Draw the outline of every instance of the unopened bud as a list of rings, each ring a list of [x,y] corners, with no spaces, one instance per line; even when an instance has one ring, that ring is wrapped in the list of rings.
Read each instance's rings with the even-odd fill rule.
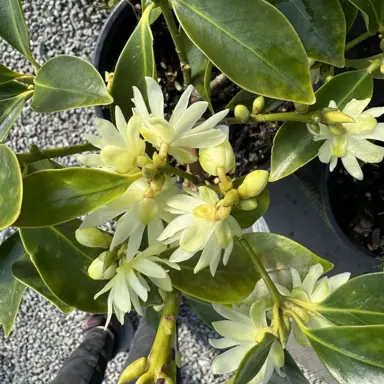
[[[125,368],[123,372],[122,372],[118,381],[118,384],[124,384],[129,382],[137,378],[142,375],[146,372],[147,362],[147,358],[143,357],[141,357],[133,362]]]
[[[295,108],[298,113],[306,113],[308,111],[309,107],[308,105],[300,103],[294,103]]]
[[[112,263],[103,273],[104,267],[104,263],[108,252],[106,251],[102,253],[91,263],[91,264],[88,269],[88,275],[94,280],[109,280],[115,275],[117,267],[116,263]]]
[[[235,107],[234,112],[235,117],[239,119],[239,120],[243,122],[247,122],[248,121],[250,116],[250,112],[246,106],[240,104]]]
[[[234,205],[238,204],[239,200],[239,195],[237,190],[236,189],[232,189],[225,194],[223,201],[223,206],[231,207]]]
[[[318,134],[319,132],[320,134],[320,128],[319,124],[311,123],[310,123],[307,125],[309,129],[313,131],[313,132]]]
[[[215,220],[224,220],[229,217],[229,216],[231,212],[232,207],[227,207],[221,206],[217,211],[215,216]]]
[[[153,164],[149,164],[145,166],[144,166],[142,170],[143,176],[147,179],[151,180],[152,179],[156,176],[158,171]]]
[[[109,248],[112,241],[112,237],[107,233],[100,230],[96,228],[87,228],[85,229],[77,229],[75,233],[76,240],[81,244],[87,247],[105,248]]]
[[[265,100],[263,96],[259,96],[253,101],[252,110],[252,114],[255,115],[259,114],[264,108],[265,104]]]
[[[193,211],[193,216],[200,219],[210,222],[214,221],[216,212],[215,208],[212,205],[208,204],[204,204],[196,207]]]
[[[338,111],[326,111],[322,113],[322,122],[326,124],[349,123],[355,123],[355,119],[342,112]]]
[[[321,122],[322,118],[322,114],[320,112],[316,112],[312,114],[311,118],[312,122],[317,124]]]
[[[231,180],[231,179],[228,178],[228,180],[224,182],[220,182],[219,186],[220,192],[224,194],[231,190],[233,188],[233,184]]]
[[[249,198],[251,199],[241,200],[240,201],[238,205],[238,208],[245,211],[253,210],[257,208],[258,204],[257,199],[255,198]]]
[[[155,194],[156,195],[160,192],[161,192],[165,181],[165,177],[163,174],[159,174],[152,180],[151,185],[151,187]]]
[[[156,201],[152,198],[144,198],[140,205],[139,214],[139,218],[142,223],[143,224],[147,225],[147,224],[151,223],[156,216],[158,211],[158,207]]]
[[[199,154],[199,160],[201,165],[205,172],[209,174],[214,176],[218,176],[218,169],[223,168],[225,173],[230,173],[234,171],[236,165],[236,161],[234,153],[231,145],[227,139],[221,144],[214,147],[200,149]]]
[[[265,188],[268,182],[269,174],[267,171],[261,170],[256,170],[247,175],[244,180],[242,184],[239,186],[238,191],[241,199],[247,199],[258,196]]]
[[[149,164],[151,164],[153,163],[152,160],[145,156],[139,156],[136,158],[136,162],[139,167],[144,167]]]

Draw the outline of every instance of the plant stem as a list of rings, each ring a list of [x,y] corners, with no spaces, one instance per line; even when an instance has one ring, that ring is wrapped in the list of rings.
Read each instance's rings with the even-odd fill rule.
[[[373,35],[368,32],[366,32],[362,34],[348,43],[346,44],[345,51],[346,52],[348,51],[368,38]]]
[[[319,113],[315,111],[313,112],[302,113],[292,112],[288,112],[274,113],[264,114],[252,115],[248,122],[241,121],[236,118],[228,118],[223,120],[222,123],[233,124],[247,124],[256,122],[281,121],[294,121],[308,123],[312,122],[312,115]]]
[[[165,174],[172,175],[176,175],[190,181],[194,184],[198,184],[199,181],[197,177],[189,173],[177,168],[170,166],[166,165],[166,166],[161,167],[160,166],[159,171]]]
[[[191,69],[189,61],[185,52],[182,45],[181,38],[179,31],[176,24],[175,19],[169,4],[168,0],[162,0],[157,2],[160,6],[167,25],[173,41],[180,61],[181,70],[183,74],[184,84],[188,86],[191,82]]]
[[[255,268],[260,275],[264,281],[270,293],[275,304],[281,307],[282,303],[282,298],[275,285],[256,254],[245,237],[241,237],[239,241],[241,245],[244,250],[249,256],[252,261]]]
[[[56,148],[39,151],[38,149],[33,152],[21,153],[16,155],[20,164],[28,164],[40,160],[66,156],[80,153],[88,151],[97,150],[97,148],[87,142],[86,144],[83,144],[67,147]]]

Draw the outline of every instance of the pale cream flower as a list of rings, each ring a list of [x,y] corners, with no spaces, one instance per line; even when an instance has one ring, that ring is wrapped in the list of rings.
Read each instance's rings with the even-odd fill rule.
[[[196,273],[208,266],[213,276],[214,276],[224,249],[223,264],[227,264],[233,248],[234,242],[233,237],[242,235],[241,229],[234,217],[228,216],[223,220],[217,219],[217,209],[216,204],[220,201],[216,193],[208,187],[199,187],[199,193],[182,194],[170,197],[167,201],[167,210],[173,214],[178,215],[174,220],[170,222],[158,239],[158,240],[168,244],[179,241],[179,246],[170,257],[170,260],[174,262],[181,262],[189,259],[199,251],[203,250],[199,260],[193,271]]]
[[[145,142],[140,137],[141,120],[139,115],[134,114],[127,123],[120,108],[116,105],[115,116],[117,129],[110,121],[103,119],[96,119],[96,128],[100,136],[90,134],[86,136],[86,140],[96,147],[101,149],[100,154],[79,155],[75,156],[77,160],[85,165],[103,168],[120,174],[135,173],[139,171],[137,167],[137,156],[145,156]]]
[[[146,302],[148,298],[148,294],[151,289],[145,278],[147,278],[160,289],[167,292],[172,291],[172,284],[167,270],[160,264],[164,264],[170,268],[181,269],[178,265],[165,259],[162,259],[157,256],[164,251],[167,247],[158,243],[148,248],[144,251],[123,261],[117,269],[115,275],[105,286],[102,290],[95,295],[95,299],[110,290],[108,297],[108,315],[106,328],[113,313],[123,325],[125,313],[130,312],[133,306],[137,313],[143,315],[142,306],[140,300]]]
[[[133,86],[133,92],[134,96],[133,101],[135,105],[134,112],[139,114],[142,120],[142,126],[140,131],[144,138],[151,143],[159,150],[162,144],[169,145],[168,153],[172,156],[176,158],[178,162],[183,164],[195,162],[198,158],[188,150],[194,148],[205,148],[215,146],[223,142],[226,138],[225,133],[218,129],[213,129],[227,114],[230,110],[225,110],[217,113],[204,122],[197,126],[195,126],[208,107],[208,103],[204,101],[197,102],[188,107],[189,99],[193,89],[191,85],[187,88],[181,96],[177,104],[169,121],[165,120],[164,115],[164,98],[160,85],[152,78],[146,76],[148,102],[150,107],[150,111],[148,111],[145,101],[139,89]]]
[[[218,339],[210,339],[209,342],[214,348],[221,349],[231,348],[214,359],[212,366],[212,370],[214,374],[226,374],[237,370],[242,360],[248,351],[259,343],[263,336],[268,330],[268,325],[266,319],[266,311],[265,302],[261,300],[254,303],[250,308],[245,310],[235,306],[231,309],[226,307],[214,304],[215,311],[228,320],[223,320],[212,323],[214,329],[224,338]],[[275,370],[281,377],[286,375],[280,370],[284,365],[284,351],[281,344],[277,340],[273,342],[271,349],[265,362],[259,373],[248,384],[267,384]]]
[[[330,171],[334,170],[337,164],[339,157],[350,175],[359,180],[363,180],[363,173],[357,159],[367,163],[378,163],[382,161],[384,157],[384,148],[374,144],[368,140],[375,140],[384,141],[384,123],[377,123],[376,118],[384,114],[384,107],[378,108],[373,108],[363,111],[369,105],[370,99],[360,100],[352,99],[345,107],[342,112],[350,116],[355,119],[356,123],[344,123],[337,126],[328,126],[324,124],[319,124],[319,132],[312,131],[310,123],[307,125],[308,129],[314,136],[314,141],[326,140],[319,150],[318,155],[321,162],[330,164]],[[337,108],[336,102],[331,101],[328,107]]]

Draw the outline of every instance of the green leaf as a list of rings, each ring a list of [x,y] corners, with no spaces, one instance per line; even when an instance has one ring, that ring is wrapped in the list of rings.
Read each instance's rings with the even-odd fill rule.
[[[269,205],[269,195],[268,188],[265,188],[261,194],[256,197],[258,204],[256,209],[248,211],[241,210],[235,207],[232,209],[231,214],[238,222],[242,229],[248,228],[252,226],[259,218],[263,216],[268,209]]]
[[[359,327],[353,326],[324,328],[320,329],[312,329],[304,328],[304,332],[309,339],[312,346],[324,365],[339,383],[352,384],[359,384],[363,383],[376,384],[380,384],[384,382],[384,325],[374,325],[372,326],[363,326]]]
[[[268,0],[285,15],[295,29],[301,40],[307,52],[308,56],[318,61],[326,63],[340,67],[344,67],[344,57],[346,28],[346,24],[343,10],[338,0],[323,0],[319,1],[307,0]]]
[[[259,372],[263,366],[267,358],[270,351],[272,345],[276,338],[272,333],[266,333],[261,341],[248,351],[240,363],[235,375],[233,383],[236,384],[246,384],[250,382]]]
[[[34,290],[54,305],[61,311],[66,313],[70,313],[74,308],[69,306],[56,297],[45,284],[40,276],[38,271],[31,260],[30,256],[25,252],[17,261],[13,263],[12,268],[12,273],[15,278],[23,284]]]
[[[10,129],[22,111],[24,106],[27,101],[32,95],[34,91],[28,91],[14,97],[6,99],[0,99],[0,142],[3,142],[6,138]]]
[[[0,323],[2,324],[6,338],[8,337],[12,329],[23,294],[26,286],[15,279],[12,274],[12,264],[16,261],[23,255],[25,251],[18,234],[14,234],[0,245]]]
[[[132,114],[133,102],[130,100],[134,97],[132,87],[135,86],[140,89],[143,95],[146,94],[146,89],[145,76],[156,78],[156,66],[153,47],[153,37],[150,26],[150,15],[153,8],[153,3],[145,9],[145,10],[140,20],[121,53],[115,68],[111,91],[114,101],[113,106],[118,105],[122,110],[127,120]],[[111,111],[114,116],[114,106]]]
[[[260,278],[257,272],[251,266],[249,258],[243,251],[236,238],[234,247],[228,263],[225,267],[221,262],[216,271],[215,277],[212,276],[208,267],[194,275],[194,268],[200,256],[200,252],[190,259],[180,264],[181,271],[171,270],[169,272],[173,286],[185,294],[201,300],[214,303],[229,304],[239,302],[248,296],[253,290],[256,283]],[[173,250],[168,250],[161,255],[161,257],[169,258]]]
[[[243,0],[240,4],[231,0],[222,0],[218,8],[216,0],[172,0],[173,8],[180,23],[188,36],[210,60],[218,68],[237,85],[248,91],[266,96],[310,104],[314,102],[315,98],[311,86],[307,55],[295,31],[286,18],[275,8],[263,0]]]
[[[84,60],[77,57],[61,55],[48,60],[40,69],[35,79],[35,91],[32,99],[31,108],[37,112],[46,113],[62,111],[76,108],[110,104],[114,101],[107,89],[104,81],[99,73],[91,64]]]
[[[313,136],[308,130],[305,123],[295,122],[287,122],[281,126],[274,139],[271,160],[271,172],[269,181],[273,182],[283,178],[291,174],[317,156],[318,151],[324,141],[313,141]],[[317,103],[310,107],[308,111],[313,111],[321,109],[328,106],[330,101],[334,100],[340,109],[343,109],[347,102],[355,98],[359,100],[372,97],[373,89],[373,79],[365,70],[348,72],[338,75],[319,89],[316,93]]]
[[[369,57],[360,59],[346,60],[346,67],[352,67],[358,69],[367,69],[372,63],[374,61],[378,59],[384,61],[384,53]],[[372,75],[375,79],[384,79],[384,74],[383,72],[382,74],[380,70],[376,70]]]
[[[233,110],[239,104],[245,105],[250,111],[252,110],[253,102],[258,95],[244,90],[241,90],[232,98],[225,108]],[[265,98],[265,106],[262,112],[264,113],[268,113],[272,111],[277,109],[278,107],[284,103],[284,101],[267,98]]]
[[[375,273],[357,277],[344,284],[334,292],[324,301],[318,305],[314,306],[313,310],[319,313],[326,319],[336,325],[371,325],[384,324],[384,295],[379,287],[384,287],[384,273]]]
[[[224,318],[213,309],[212,303],[196,299],[196,298],[185,296],[186,302],[192,309],[201,319],[207,326],[213,329],[212,323],[216,321],[224,320]]]
[[[19,215],[21,209],[23,190],[22,176],[19,164],[16,156],[10,148],[4,144],[0,144],[0,223],[0,230],[13,224]]]
[[[33,62],[34,61],[31,53],[28,31],[25,22],[22,8],[20,0],[0,0],[0,37],[6,41],[25,56],[29,60]]]
[[[372,34],[374,34],[384,27],[384,2],[381,0],[349,0],[353,4],[363,12],[364,17],[368,31]]]
[[[126,191],[130,184],[141,176],[141,173],[127,176],[120,175],[95,169],[79,168],[66,168],[68,169],[50,170],[45,170],[34,173],[28,176],[23,180],[24,184],[24,193],[22,207],[20,215],[15,225],[19,227],[44,227],[59,224],[68,221],[92,211],[101,206],[106,204]]]
[[[62,165],[52,160],[46,159],[42,159],[44,160],[39,160],[32,163],[28,164],[28,175],[42,170],[53,169],[60,169],[64,168]]]
[[[107,311],[106,300],[106,295],[101,296],[98,300],[94,300],[94,295],[104,287],[107,281],[98,281],[91,279],[88,275],[87,270],[92,261],[104,250],[95,248],[87,248],[78,243],[75,238],[75,232],[82,223],[78,220],[72,221],[55,227],[37,228],[24,228],[20,230],[21,236],[24,246],[43,281],[55,296],[67,305],[86,312],[103,313]]]
[[[16,81],[11,81],[0,85],[0,101],[7,99],[12,98],[21,94],[27,91],[27,86]]]
[[[358,13],[358,9],[348,0],[339,0],[344,12],[345,17],[346,21],[346,31],[348,32],[351,28],[355,21]]]
[[[268,383],[271,384],[310,384],[308,380],[307,380],[291,355],[290,355],[286,349],[284,352],[285,357],[284,366],[282,370],[286,377],[282,377],[275,372],[272,377]]]
[[[210,61],[192,41],[187,36],[183,29],[180,29],[180,33],[182,44],[188,60],[191,67],[191,81],[192,85],[196,88],[202,98],[209,103],[209,108],[212,113],[214,113],[213,108],[211,102],[211,94],[210,83],[212,68],[212,64]]]
[[[23,74],[15,72],[11,70],[5,66],[1,64],[0,65],[0,85],[11,81],[17,78],[18,77],[23,76]]]

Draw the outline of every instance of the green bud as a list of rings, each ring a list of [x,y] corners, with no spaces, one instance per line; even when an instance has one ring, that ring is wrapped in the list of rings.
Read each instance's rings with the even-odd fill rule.
[[[237,190],[236,189],[232,189],[226,193],[223,200],[223,206],[230,207],[231,207],[234,205],[238,204],[239,200],[239,195]]]
[[[124,384],[129,382],[137,378],[142,375],[146,372],[147,362],[147,358],[145,357],[141,357],[133,362],[125,368],[123,372],[122,372],[118,381],[118,384]]]
[[[240,104],[235,107],[234,112],[235,117],[239,119],[239,120],[243,122],[247,122],[248,121],[250,116],[250,112],[246,106]]]
[[[252,114],[255,115],[259,114],[264,109],[265,105],[265,100],[263,96],[259,96],[253,101],[252,110]]]
[[[155,195],[162,191],[163,186],[165,181],[165,177],[163,174],[159,174],[152,180],[151,185],[151,187],[155,194]]]
[[[308,124],[308,125],[310,129],[316,133],[320,133],[320,128],[319,124],[311,123]]]
[[[143,176],[146,178],[151,180],[152,179],[156,176],[158,171],[153,164],[149,164],[145,166],[144,166],[142,170]]]
[[[108,252],[106,251],[102,253],[91,263],[91,264],[88,269],[88,275],[94,280],[109,280],[115,275],[117,267],[116,263],[114,263],[108,267],[106,271],[104,272],[103,273],[104,267],[104,263]]]
[[[267,171],[261,170],[257,170],[252,172],[246,176],[243,182],[238,189],[239,194],[241,199],[247,199],[258,196],[265,188],[268,182],[269,174]]]
[[[355,119],[342,112],[338,111],[326,111],[322,113],[322,122],[326,124],[349,123],[355,123]]]
[[[223,143],[214,147],[200,149],[199,154],[199,160],[201,165],[205,172],[209,174],[214,176],[218,176],[218,169],[223,168],[225,173],[230,173],[234,171],[236,165],[236,161],[234,153],[231,145],[227,139]]]
[[[237,207],[242,210],[247,211],[256,209],[258,205],[257,199],[255,198],[249,198],[251,199],[241,200],[240,201]]]
[[[85,229],[77,229],[75,233],[76,240],[81,244],[87,247],[105,248],[109,248],[112,241],[112,237],[107,233],[100,230],[96,228],[87,228]]]
[[[116,262],[118,253],[117,248],[115,248],[111,251],[106,251],[106,254],[104,258],[103,270],[102,271],[103,273],[112,265]]]
[[[294,103],[295,108],[298,113],[306,113],[308,111],[309,107],[308,105],[300,103]]]

